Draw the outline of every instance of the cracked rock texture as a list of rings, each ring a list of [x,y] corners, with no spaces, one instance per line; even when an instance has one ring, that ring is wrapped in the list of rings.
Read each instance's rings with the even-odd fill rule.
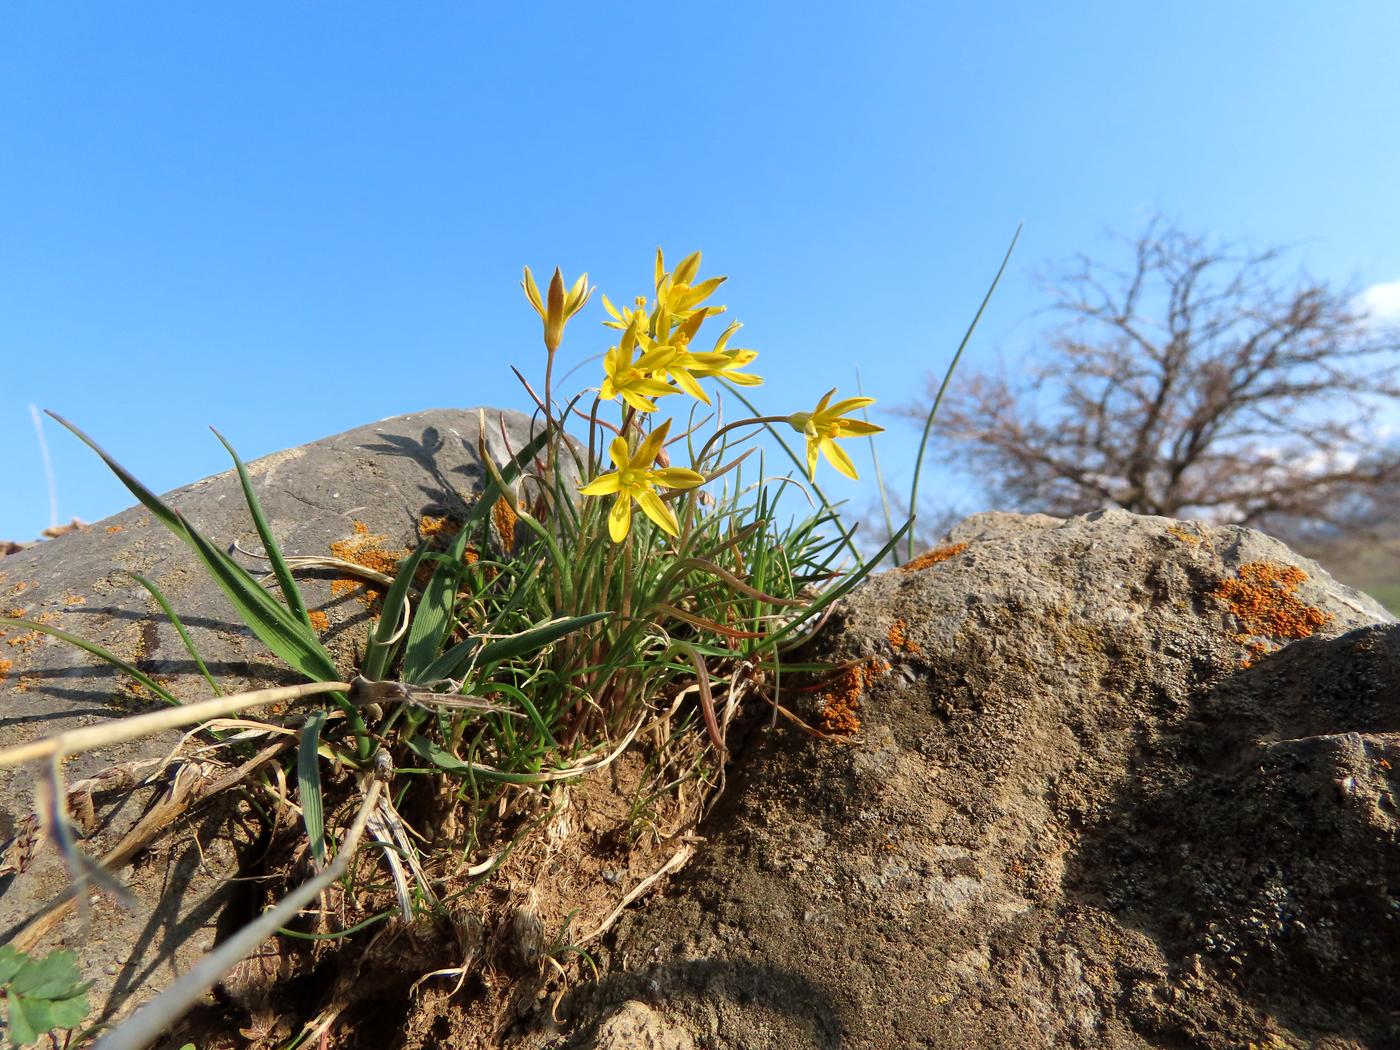
[[[97,643],[153,676],[184,701],[212,695],[171,625],[129,571],[147,575],[165,593],[224,691],[297,681],[241,624],[224,594],[208,580],[194,553],[138,506],[72,534],[0,558],[0,613],[43,621]],[[285,554],[349,556],[370,563],[416,545],[423,517],[459,514],[482,487],[478,410],[433,410],[392,418],[254,461],[248,465],[272,530]],[[92,896],[93,921],[84,928],[73,915],[35,948],[77,947],[86,978],[96,980],[92,998],[105,1015],[124,1012],[167,984],[212,943],[221,911],[238,885],[223,881],[237,871],[237,846],[248,839],[230,810],[213,806],[123,873],[138,897],[132,912],[105,895]],[[0,641],[0,740],[8,746],[151,707],[150,697],[129,690],[109,665],[57,639],[10,629]],[[229,471],[170,493],[166,499],[216,544],[260,551],[236,475]],[[14,873],[15,848],[0,859],[0,943],[6,943],[62,893],[68,879],[53,850],[41,846],[24,872]],[[368,613],[363,588],[332,584],[335,574],[320,572],[302,577],[309,607],[325,613],[323,640],[345,670]],[[152,796],[149,790],[96,795],[84,851],[99,857],[122,838]],[[116,764],[164,756],[179,737],[171,735],[75,756],[64,765],[69,784]],[[33,802],[34,772],[0,772],[0,841],[25,833]],[[486,410],[486,448],[501,463],[530,439],[525,415]],[[267,563],[237,555],[257,575]]]
[[[516,1046],[604,1047],[617,1004],[643,999],[674,1036],[689,1035],[697,1048],[1081,1047],[1085,1048],[1400,1047],[1400,628],[1382,608],[1266,535],[1110,511],[1067,520],[992,513],[958,525],[932,558],[871,578],[844,601],[822,644],[827,658],[860,662],[859,731],[846,745],[818,742],[785,728],[750,739],[693,861],[651,905],[628,916],[612,937],[600,981],[577,989],[559,1009],[573,1018],[564,1036],[520,1035]],[[855,690],[839,688],[828,703],[847,703]],[[823,717],[822,700],[803,715]]]

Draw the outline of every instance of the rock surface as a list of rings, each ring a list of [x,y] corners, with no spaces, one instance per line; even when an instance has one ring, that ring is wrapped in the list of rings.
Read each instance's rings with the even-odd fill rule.
[[[703,831],[709,841],[659,900],[627,917],[612,940],[602,980],[572,993],[572,1032],[549,1045],[595,1047],[618,1003],[642,999],[698,1047],[790,1048],[991,1047],[1400,1047],[1400,628],[1381,607],[1261,533],[1104,511],[1072,520],[985,513],[960,524],[932,556],[865,582],[843,604],[823,643],[829,656],[855,665],[808,717],[862,727],[848,745],[817,742],[789,730],[756,737],[736,763],[730,790]]]
[[[242,625],[222,592],[209,582],[194,553],[138,506],[87,528],[8,555],[0,563],[0,615],[21,615],[90,639],[153,676],[184,701],[212,695],[171,625],[128,571],[145,574],[164,591],[224,691],[296,681]],[[391,573],[395,553],[414,547],[422,531],[442,527],[437,518],[460,513],[483,484],[477,449],[480,417],[475,410],[431,410],[385,420],[249,463],[262,506],[285,554],[341,556]],[[85,928],[72,916],[38,947],[77,946],[86,977],[96,981],[92,1000],[106,1011],[134,1006],[166,984],[212,943],[219,913],[228,896],[224,880],[237,869],[236,844],[246,840],[227,811],[205,812],[126,873],[139,904],[129,912],[104,895],[93,899],[94,921]],[[131,690],[108,665],[55,638],[10,629],[0,644],[0,742],[8,746],[151,706],[149,695]],[[260,550],[236,475],[229,471],[175,491],[167,499],[215,543]],[[303,578],[308,607],[325,613],[323,640],[346,670],[368,613],[362,586],[323,571]],[[62,892],[68,878],[52,849],[40,848],[25,871],[0,875],[0,943],[6,942]],[[106,794],[95,797],[94,833],[82,846],[96,857],[117,843],[139,816],[151,793],[138,791],[119,806]],[[74,756],[64,766],[70,784],[112,765],[166,755],[179,737],[169,736]],[[0,772],[0,841],[24,832],[33,803],[33,772]],[[528,417],[487,410],[487,450],[500,463],[530,439]],[[265,571],[265,563],[239,556],[250,571]]]

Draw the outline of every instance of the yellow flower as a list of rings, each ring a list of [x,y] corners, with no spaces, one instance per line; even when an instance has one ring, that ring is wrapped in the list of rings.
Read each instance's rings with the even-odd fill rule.
[[[608,516],[609,532],[614,543],[620,543],[629,534],[633,500],[656,525],[671,536],[679,536],[679,527],[674,513],[657,493],[656,488],[689,489],[704,483],[704,477],[693,470],[677,467],[655,468],[654,464],[663,447],[670,424],[668,419],[644,440],[635,453],[630,452],[626,439],[620,436],[612,441],[609,454],[616,470],[601,475],[580,489],[581,494],[588,496],[616,495]]]
[[[734,321],[729,325],[716,342],[713,351],[694,353],[690,355],[694,364],[689,371],[696,376],[722,378],[741,386],[756,386],[764,382],[760,376],[735,371],[755,360],[758,351],[747,349],[727,349],[728,340],[741,326],[740,322]]]
[[[663,252],[658,247],[655,266],[656,302],[654,333],[659,339],[669,332],[672,321],[683,323],[691,318],[703,300],[709,297],[727,278],[723,276],[708,279],[698,284],[692,283],[697,275],[702,254],[698,251],[684,258],[674,271],[667,273],[664,268]],[[704,309],[710,313],[722,313],[725,308],[712,306]]]
[[[544,322],[544,342],[549,353],[553,354],[561,344],[565,323],[583,307],[592,295],[594,289],[587,286],[587,273],[583,274],[566,293],[561,271],[556,267],[547,292],[547,299],[542,300],[530,269],[526,265],[522,284],[528,300]]]
[[[655,361],[649,373],[654,380],[674,382],[679,389],[705,403],[710,404],[710,400],[695,378],[696,372],[710,362],[699,360],[710,355],[691,353],[688,347],[689,340],[682,331],[673,336],[670,343],[658,343],[643,335],[638,336],[640,343],[646,349],[645,360]]]
[[[610,400],[620,397],[635,409],[644,412],[655,412],[657,407],[652,398],[678,392],[664,382],[651,377],[650,372],[658,368],[671,351],[671,347],[661,347],[651,350],[634,360],[634,353],[639,343],[638,330],[641,319],[634,315],[618,345],[610,348],[604,356],[605,378],[600,388],[601,397]]]
[[[643,296],[636,296],[633,309],[615,307],[605,294],[601,296],[603,306],[613,319],[603,322],[604,326],[626,331],[635,316],[644,321],[647,317],[646,306],[647,299]]]
[[[834,388],[825,394],[812,412],[800,412],[787,417],[787,423],[806,436],[806,454],[809,476],[814,481],[819,449],[839,471],[854,480],[859,478],[850,457],[834,442],[839,438],[869,435],[882,432],[884,428],[864,421],[841,418],[851,412],[874,403],[875,399],[867,397],[848,398],[833,405],[827,404],[836,392]]]

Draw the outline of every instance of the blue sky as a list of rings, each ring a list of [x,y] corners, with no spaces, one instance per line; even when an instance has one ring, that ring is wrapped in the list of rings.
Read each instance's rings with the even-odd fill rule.
[[[903,402],[947,362],[1018,222],[1026,221],[1020,248],[966,360],[1015,364],[1047,323],[1034,273],[1052,261],[1111,252],[1110,228],[1131,232],[1158,210],[1195,232],[1297,248],[1292,258],[1320,277],[1359,288],[1400,280],[1399,4],[1375,3],[995,4],[476,5],[53,3],[5,6],[0,29],[0,538],[29,539],[49,523],[48,491],[28,405],[51,408],[78,422],[154,488],[164,491],[228,466],[207,425],[218,425],[247,459],[416,408],[525,404],[506,363],[540,374],[539,327],[517,288],[521,265],[589,275],[615,301],[646,291],[656,245],[673,258],[702,247],[706,272],[731,275],[720,298],[745,325],[742,344],[758,349],[765,411],[804,409],[830,386],[853,389],[855,365],[882,406]],[[97,520],[131,501],[91,453],[48,424],[60,516]],[[881,416],[886,470],[905,486],[917,436],[906,422]],[[598,300],[569,328],[563,366],[607,347]],[[967,486],[936,476],[931,487],[976,509]],[[832,486],[862,504],[870,490]]]

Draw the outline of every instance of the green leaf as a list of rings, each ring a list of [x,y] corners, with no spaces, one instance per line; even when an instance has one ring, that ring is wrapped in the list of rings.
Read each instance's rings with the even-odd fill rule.
[[[171,693],[137,668],[98,645],[80,637],[36,621],[0,617],[0,626],[31,630],[50,635],[86,651],[110,664],[141,683],[172,706],[179,706],[180,701]]]
[[[206,538],[177,511],[163,502],[78,427],[57,414],[47,413],[96,452],[133,495],[163,524],[194,549],[215,582],[225,593],[244,622],[272,652],[312,681],[336,681],[335,664],[309,626],[304,624],[275,599],[245,570]]]
[[[297,765],[299,798],[313,856],[319,868],[324,867],[326,860],[324,817],[318,753],[320,733],[326,719],[325,711],[316,711],[305,723],[300,738]]]
[[[502,662],[535,650],[587,625],[609,617],[613,614],[606,611],[579,616],[554,619],[537,625],[525,631],[489,642],[482,649],[477,662],[483,666]]]
[[[128,571],[129,575],[146,589],[157,602],[178,633],[187,651],[216,696],[223,695],[223,691],[211,674],[182,622],[163,593],[154,582],[139,573]]]
[[[427,551],[428,541],[424,539],[410,556],[399,564],[393,581],[381,605],[380,617],[370,637],[363,662],[361,672],[365,677],[376,681],[381,680],[392,657],[393,646],[388,643],[398,628],[402,609],[419,566]]]
[[[29,960],[28,956],[19,952],[10,945],[0,946],[0,986],[7,985]]]
[[[465,761],[452,754],[440,745],[421,736],[414,736],[407,741],[409,748],[430,764],[445,772],[467,774],[488,780],[521,784],[544,783],[548,778],[535,774],[512,774],[491,767]]]
[[[1024,224],[1020,223],[1017,227],[998,270],[949,364],[926,419],[923,431],[916,455],[908,509],[911,516],[917,514],[917,498],[924,457],[933,424],[942,400],[962,355],[1003,275],[1015,248]],[[911,531],[906,556],[913,559],[915,538]]]
[[[303,597],[272,533],[245,465],[232,446],[217,429],[210,428],[229,453],[235,464],[248,508],[289,610],[305,625],[308,631],[314,631]]]
[[[480,638],[471,637],[455,645],[432,662],[422,673],[422,681],[429,682],[445,679],[455,678],[461,669],[481,645]]]
[[[89,1011],[87,992],[89,985],[82,981],[75,963],[76,955],[71,951],[54,951],[39,961],[6,945],[0,949],[0,989],[4,992],[5,1008],[10,1040],[17,1045],[24,1046],[36,1042],[42,1034],[58,1028],[72,1028],[81,1023]]]
[[[405,649],[401,676],[405,682],[416,683],[428,680],[426,672],[436,659],[450,629],[457,587],[464,571],[463,560],[468,542],[504,491],[500,482],[510,483],[545,446],[551,433],[546,427],[498,471],[490,464],[491,480],[484,486],[481,496],[471,507],[444,560],[440,562],[420,600],[411,625]]]

